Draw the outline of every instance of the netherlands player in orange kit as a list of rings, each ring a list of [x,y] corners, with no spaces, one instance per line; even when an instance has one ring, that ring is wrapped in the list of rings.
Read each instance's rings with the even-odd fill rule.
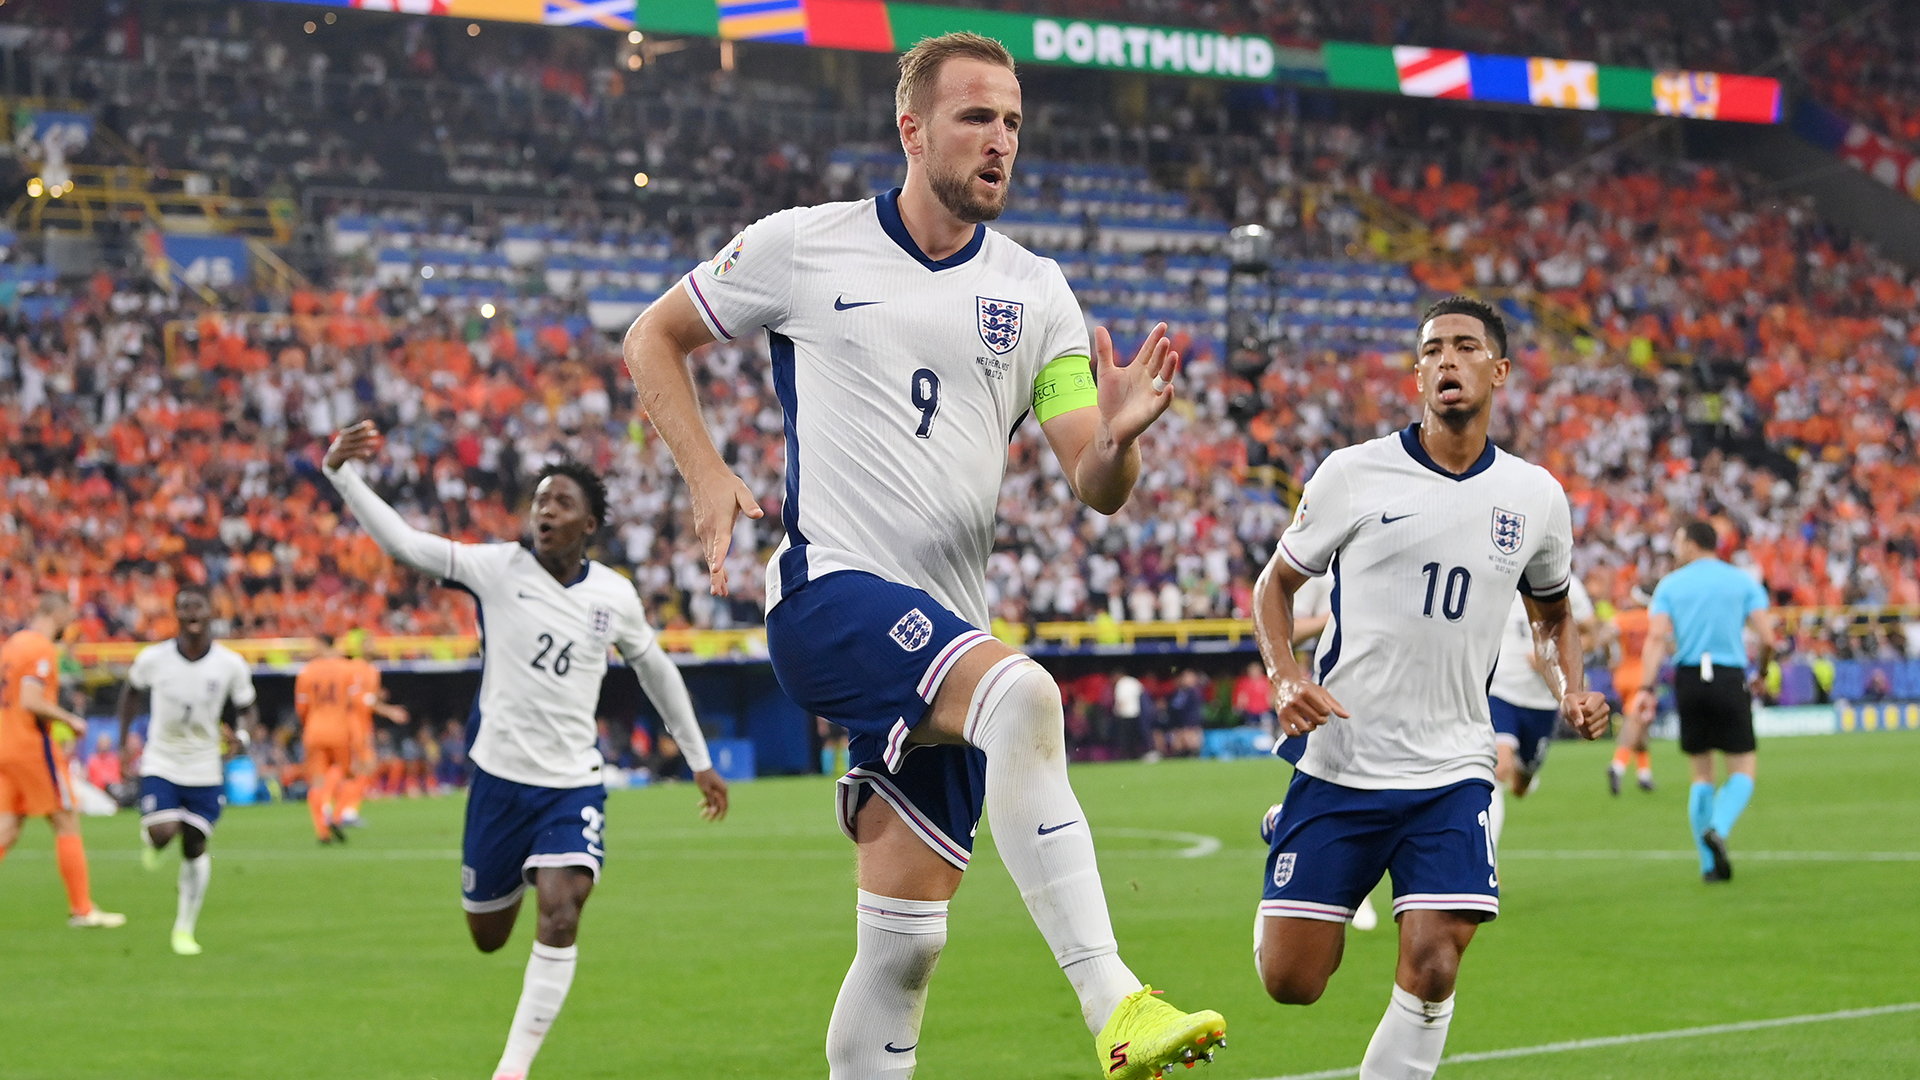
[[[360,692],[349,705],[352,718],[349,771],[337,794],[335,819],[345,829],[363,825],[359,811],[368,782],[372,779],[377,765],[374,744],[374,717],[378,715],[394,724],[403,725],[410,721],[406,708],[383,700],[382,677],[379,668],[362,655],[349,658],[361,675]]]
[[[87,862],[80,832],[79,816],[68,780],[66,759],[50,735],[51,724],[62,722],[84,737],[86,721],[58,705],[58,653],[54,642],[74,619],[74,609],[64,594],[42,593],[28,627],[14,634],[0,648],[0,860],[17,837],[23,817],[47,817],[55,837],[58,868],[67,890],[71,927],[117,927],[125,924],[125,915],[100,911],[91,901]]]
[[[317,838],[323,845],[347,839],[332,805],[353,762],[353,709],[363,706],[368,696],[359,665],[336,651],[332,636],[320,635],[321,652],[301,670],[295,681],[295,708],[303,726],[303,742],[308,783],[308,803]]]

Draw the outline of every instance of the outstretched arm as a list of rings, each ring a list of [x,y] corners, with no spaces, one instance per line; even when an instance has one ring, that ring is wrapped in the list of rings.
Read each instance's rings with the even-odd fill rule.
[[[1096,329],[1093,342],[1098,408],[1079,408],[1044,421],[1041,425],[1077,496],[1090,507],[1103,514],[1114,514],[1127,502],[1141,469],[1137,440],[1167,408],[1175,397],[1170,383],[1180,362],[1168,339],[1166,324],[1158,323],[1129,366],[1116,364],[1111,338],[1104,327]]]
[[[450,539],[414,529],[367,485],[350,463],[374,458],[383,440],[372,420],[364,420],[338,432],[323,462],[323,471],[370,536],[393,559],[439,579],[451,576],[454,545]]]
[[[716,596],[729,596],[725,562],[738,513],[757,520],[764,515],[747,485],[727,467],[704,422],[687,361],[688,353],[715,340],[684,289],[675,286],[648,308],[628,330],[622,349],[643,408],[668,447],[689,488],[695,525],[710,571],[710,591]]]
[[[712,767],[707,746],[683,679],[677,667],[657,644],[629,661],[646,695],[659,711],[667,729],[678,745],[702,793],[702,816],[714,821],[722,819],[728,810],[728,786]]]
[[[1524,596],[1537,658],[1550,689],[1560,703],[1560,713],[1583,739],[1594,740],[1605,733],[1611,712],[1603,693],[1587,690],[1582,660],[1584,653],[1578,624],[1573,614],[1569,595],[1547,602]]]

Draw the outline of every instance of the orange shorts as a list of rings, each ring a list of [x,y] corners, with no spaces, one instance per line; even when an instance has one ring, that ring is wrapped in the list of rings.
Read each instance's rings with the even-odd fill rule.
[[[23,754],[0,759],[0,813],[24,817],[43,817],[74,808],[72,792],[67,780],[66,761],[60,751],[42,735],[42,754],[36,755]]]
[[[305,760],[310,782],[316,782],[333,769],[338,769],[343,773],[352,770],[351,740],[307,740],[305,744]]]

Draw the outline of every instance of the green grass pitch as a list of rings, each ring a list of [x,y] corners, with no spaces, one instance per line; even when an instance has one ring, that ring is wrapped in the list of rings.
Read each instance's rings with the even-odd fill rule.
[[[14,1080],[295,1080],[299,1078],[485,1078],[497,1056],[519,991],[532,919],[500,954],[479,956],[468,943],[456,895],[462,799],[375,802],[347,849],[318,849],[300,806],[231,809],[215,838],[215,872],[198,933],[206,955],[179,959],[168,951],[175,859],[151,876],[138,866],[133,816],[86,822],[97,900],[131,917],[122,931],[69,931],[45,825],[33,821],[0,870],[0,985],[6,988],[0,1074]],[[1895,733],[1773,740],[1764,745],[1758,795],[1732,838],[1738,875],[1730,886],[1703,888],[1693,862],[1619,853],[1686,850],[1684,763],[1669,743],[1655,751],[1661,789],[1609,799],[1602,779],[1607,746],[1559,746],[1536,795],[1510,806],[1503,865],[1503,917],[1481,931],[1463,965],[1451,1054],[1920,1001],[1920,862],[1920,736]],[[535,1069],[538,1077],[824,1077],[823,1031],[853,944],[852,852],[831,821],[829,781],[807,777],[737,785],[731,819],[714,828],[697,821],[689,786],[614,794],[609,807],[609,866],[583,921],[579,977]],[[1285,765],[1259,761],[1077,767],[1073,779],[1095,827],[1117,932],[1130,965],[1179,1004],[1224,1011],[1232,1044],[1202,1078],[1244,1080],[1355,1066],[1386,1002],[1395,945],[1391,929],[1351,934],[1344,967],[1316,1007],[1283,1009],[1264,999],[1250,965],[1250,935],[1263,857],[1256,822],[1284,790]],[[920,1077],[1090,1078],[1098,1075],[1075,1003],[982,830],[975,866],[954,904],[950,940],[933,986],[920,1051]],[[1446,1066],[1441,1076],[1463,1078],[1912,1077],[1920,1074],[1920,1012]],[[1180,856],[1196,842],[1164,833],[1217,837],[1223,846],[1200,858]],[[1838,853],[1826,858],[1740,858],[1743,852]],[[1861,852],[1908,853],[1907,861],[1842,857]]]

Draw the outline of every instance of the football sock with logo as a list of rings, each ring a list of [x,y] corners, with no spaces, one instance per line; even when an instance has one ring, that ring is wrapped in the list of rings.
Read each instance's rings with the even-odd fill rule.
[[[66,890],[72,914],[82,915],[94,910],[90,895],[89,869],[82,839],[77,833],[56,836],[56,850],[58,869]]]
[[[1732,773],[1715,794],[1712,805],[1710,821],[1711,828],[1724,840],[1729,837],[1731,830],[1748,805],[1754,790],[1754,779],[1746,774]]]
[[[1705,831],[1711,826],[1714,807],[1714,789],[1712,784],[1705,782],[1695,782],[1690,789],[1688,806],[1690,826],[1700,858],[1703,874],[1713,869],[1713,860],[1711,851],[1701,839]]]
[[[1360,1080],[1428,1080],[1435,1075],[1443,1053],[1455,1001],[1454,994],[1439,1002],[1426,1002],[1395,984],[1389,1005],[1366,1050],[1359,1072]]]
[[[994,841],[1035,922],[1074,987],[1090,1031],[1099,1032],[1119,1002],[1142,985],[1119,959],[1089,829],[1067,775],[1062,700],[1056,683],[1041,667],[1021,655],[996,663],[978,682],[965,722],[964,737],[987,755],[985,807],[994,828]]]
[[[199,858],[183,858],[178,876],[178,898],[175,930],[191,935],[194,930],[210,877],[211,865],[210,855],[203,851]]]
[[[1493,790],[1489,810],[1488,830],[1491,843],[1497,852],[1501,837],[1506,813],[1504,785],[1496,780]]]
[[[915,1072],[918,1040],[930,981],[947,937],[948,902],[899,900],[860,890],[857,899],[857,951],[838,996],[829,1025],[826,1048],[831,1080],[905,1080]]]
[[[525,1076],[566,999],[577,966],[577,946],[553,947],[535,941],[532,948],[523,983],[523,992],[515,1012],[506,1047],[494,1073],[495,1080],[517,1079]]]

